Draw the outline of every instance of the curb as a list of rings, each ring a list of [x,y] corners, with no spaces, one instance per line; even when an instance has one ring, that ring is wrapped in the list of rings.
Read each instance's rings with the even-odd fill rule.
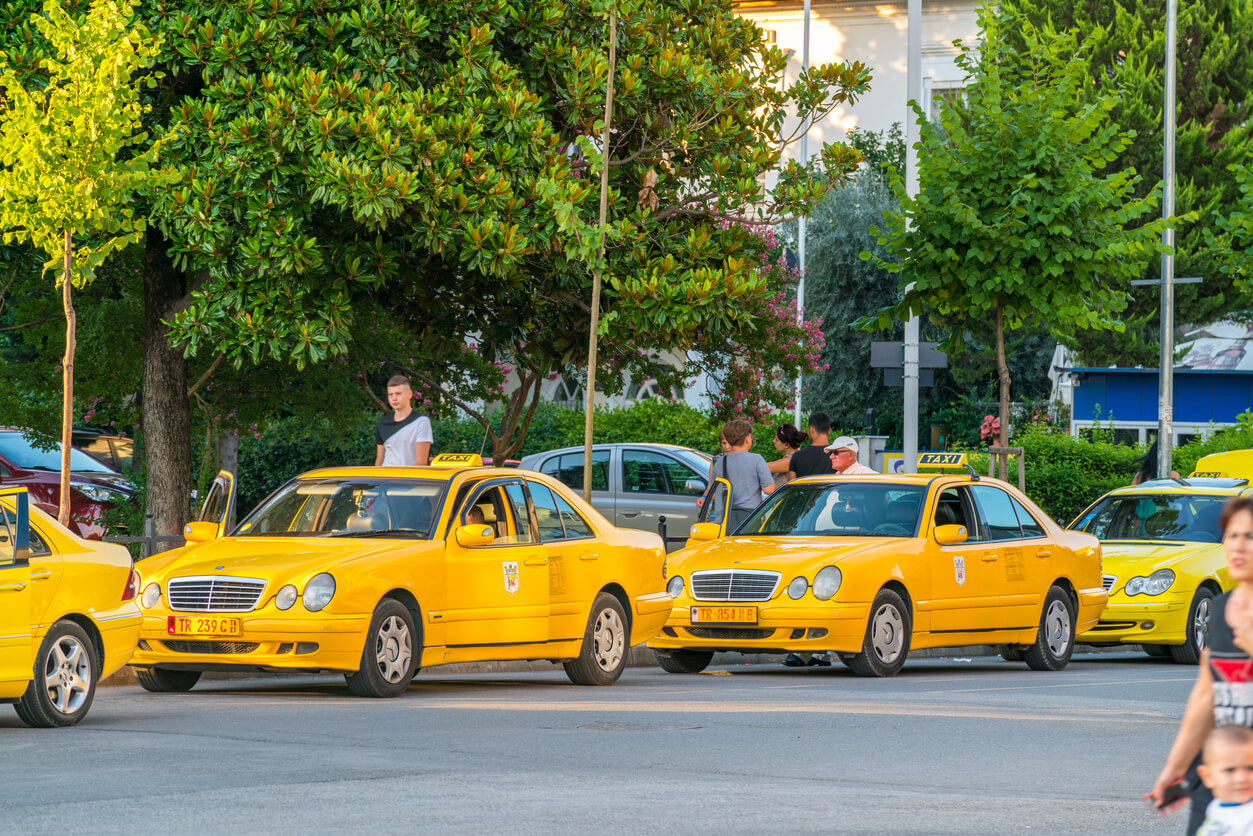
[[[424,668],[423,671],[434,671],[441,675],[532,672],[549,672],[562,670],[562,664],[541,660],[528,661],[491,661],[464,663],[453,663]],[[925,649],[910,652],[910,658],[944,658],[999,657],[999,645],[980,645],[967,647]],[[748,664],[781,664],[784,654],[715,653],[711,666],[732,666]],[[237,672],[207,671],[203,675],[204,681],[215,681],[247,679],[273,679],[304,675],[299,671],[271,671]],[[657,667],[652,653],[643,643],[632,647],[627,662],[628,668],[642,668]],[[100,681],[98,687],[133,686],[138,684],[134,670],[128,665]],[[1079,645],[1074,648],[1074,654],[1122,653],[1142,650],[1139,645],[1121,645],[1110,647],[1098,647]]]

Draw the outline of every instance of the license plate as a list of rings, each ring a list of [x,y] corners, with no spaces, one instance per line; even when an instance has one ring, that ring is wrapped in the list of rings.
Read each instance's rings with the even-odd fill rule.
[[[756,606],[692,606],[690,614],[690,620],[692,624],[757,624],[758,616]]]
[[[228,637],[239,636],[242,632],[241,618],[235,617],[204,616],[169,616],[167,620],[167,631],[170,636],[195,636]]]

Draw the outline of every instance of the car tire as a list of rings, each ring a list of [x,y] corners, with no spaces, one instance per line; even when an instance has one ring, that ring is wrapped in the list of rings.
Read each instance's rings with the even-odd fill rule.
[[[999,654],[1003,660],[1011,662],[1020,662],[1024,660],[1025,656],[1023,649],[1016,645],[1010,645],[1008,644],[999,646]]]
[[[157,693],[186,692],[191,690],[198,682],[202,675],[201,671],[170,670],[157,667],[151,668],[136,668],[135,671],[138,682],[147,691]]]
[[[422,646],[411,611],[398,600],[388,598],[381,601],[375,609],[362,653],[360,669],[344,676],[350,690],[355,696],[375,698],[392,698],[404,693],[417,672]]]
[[[624,610],[618,599],[608,593],[600,592],[594,601],[579,655],[576,659],[564,663],[565,672],[572,682],[579,685],[610,685],[617,681],[625,667],[629,650],[629,631]]]
[[[1209,620],[1213,610],[1214,593],[1207,587],[1201,586],[1195,593],[1188,611],[1186,634],[1186,642],[1182,645],[1169,647],[1169,653],[1176,663],[1194,665],[1199,662],[1203,651],[1208,644]]]
[[[1142,649],[1148,656],[1156,658],[1164,658],[1172,656],[1171,647],[1164,645],[1146,644],[1141,646]]]
[[[30,727],[47,728],[75,725],[85,717],[93,701],[99,673],[99,668],[91,641],[83,628],[72,621],[62,620],[53,624],[40,646],[33,668],[34,677],[15,706],[19,718]]]
[[[1030,669],[1044,671],[1057,671],[1066,667],[1075,646],[1075,617],[1069,596],[1060,586],[1052,586],[1046,596],[1035,642],[1027,647],[1024,657]]]
[[[653,650],[654,657],[658,665],[666,672],[678,674],[692,674],[699,673],[707,668],[713,657],[713,651],[673,650]]]
[[[903,666],[909,651],[912,632],[910,611],[898,593],[889,589],[883,589],[877,595],[872,606],[861,653],[853,654],[840,654],[842,660],[857,676],[874,677],[886,677],[895,676]]]

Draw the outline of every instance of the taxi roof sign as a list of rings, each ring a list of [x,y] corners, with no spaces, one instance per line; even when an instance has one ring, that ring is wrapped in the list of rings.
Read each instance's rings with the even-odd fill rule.
[[[483,466],[482,458],[476,454],[454,453],[445,453],[437,456],[431,461],[430,466],[441,468],[458,468],[479,467]]]
[[[1189,478],[1222,478],[1227,477],[1248,479],[1253,478],[1253,449],[1244,449],[1216,453],[1204,456],[1197,461]]]
[[[934,468],[963,467],[968,466],[966,453],[926,453],[918,455],[918,468]]]

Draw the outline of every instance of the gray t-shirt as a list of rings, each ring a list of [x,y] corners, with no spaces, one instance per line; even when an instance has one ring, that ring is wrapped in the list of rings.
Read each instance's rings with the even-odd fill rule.
[[[746,451],[735,451],[727,454],[714,463],[714,478],[725,477],[732,485],[733,508],[744,510],[755,509],[761,502],[761,492],[763,488],[773,484],[773,478],[769,472],[765,459],[761,455]]]

